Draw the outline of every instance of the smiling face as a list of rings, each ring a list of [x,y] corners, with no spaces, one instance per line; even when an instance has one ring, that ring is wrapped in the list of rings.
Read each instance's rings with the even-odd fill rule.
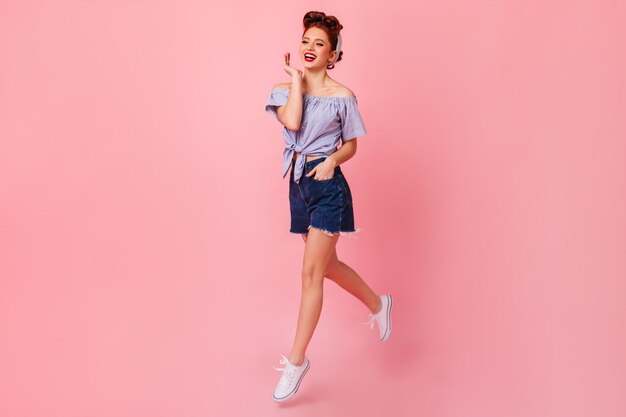
[[[310,27],[304,34],[301,41],[300,54],[303,66],[307,68],[326,68],[331,59],[335,56],[336,52],[331,50],[332,46],[327,34],[324,30],[317,27]]]

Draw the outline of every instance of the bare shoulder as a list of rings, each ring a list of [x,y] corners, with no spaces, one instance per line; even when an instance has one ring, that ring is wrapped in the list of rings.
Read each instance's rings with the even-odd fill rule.
[[[343,85],[338,83],[338,84],[332,87],[328,87],[323,93],[322,91],[320,95],[324,96],[349,97],[355,96],[355,94],[352,90],[347,87]],[[281,89],[291,89],[291,83],[279,83],[274,86],[272,90]]]
[[[344,85],[340,84],[339,84],[335,87],[334,91],[335,90],[333,95],[335,96],[342,97],[350,97],[355,96],[354,92],[350,89]]]
[[[272,89],[272,90],[279,89],[290,89],[291,87],[291,83],[277,83]]]

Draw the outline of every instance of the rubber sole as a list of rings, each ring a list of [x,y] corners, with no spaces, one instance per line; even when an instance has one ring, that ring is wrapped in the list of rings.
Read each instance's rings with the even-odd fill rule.
[[[382,339],[380,340],[384,342],[388,340],[390,336],[392,328],[391,313],[393,301],[392,302],[392,297],[391,295],[387,295],[388,299],[387,308],[386,314],[387,318],[388,327],[385,332]]]

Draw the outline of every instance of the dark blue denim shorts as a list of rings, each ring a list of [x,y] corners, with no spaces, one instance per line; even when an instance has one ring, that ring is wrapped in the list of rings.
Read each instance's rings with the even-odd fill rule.
[[[290,232],[297,234],[306,234],[311,227],[319,229],[328,235],[338,234],[352,236],[351,234],[361,230],[354,227],[353,201],[350,188],[340,166],[336,166],[332,178],[325,180],[316,180],[313,175],[309,177],[306,176],[314,167],[324,161],[326,156],[305,162],[304,171],[299,183],[294,182],[294,162],[292,162],[290,171],[289,195],[291,218]]]

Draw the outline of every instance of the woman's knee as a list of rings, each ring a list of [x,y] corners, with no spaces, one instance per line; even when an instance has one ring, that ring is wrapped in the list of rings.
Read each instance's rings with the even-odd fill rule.
[[[301,276],[302,286],[306,288],[317,286],[321,286],[323,284],[324,276],[320,276],[320,274],[311,269],[303,269]]]
[[[321,269],[321,265],[317,264],[305,264],[302,269],[301,278],[303,286],[309,286],[322,285],[325,278],[329,277],[329,269],[331,272],[331,276],[335,266],[333,263],[333,259],[327,264],[325,269]]]
[[[322,276],[317,280],[322,283],[325,278],[334,279],[330,276],[336,271],[339,266],[339,261],[337,255],[336,248],[333,244],[332,252],[328,261],[326,267]],[[304,265],[302,272],[302,278],[303,284],[310,285],[315,283],[316,269],[316,265]],[[302,234],[303,240],[306,244],[309,233]]]

